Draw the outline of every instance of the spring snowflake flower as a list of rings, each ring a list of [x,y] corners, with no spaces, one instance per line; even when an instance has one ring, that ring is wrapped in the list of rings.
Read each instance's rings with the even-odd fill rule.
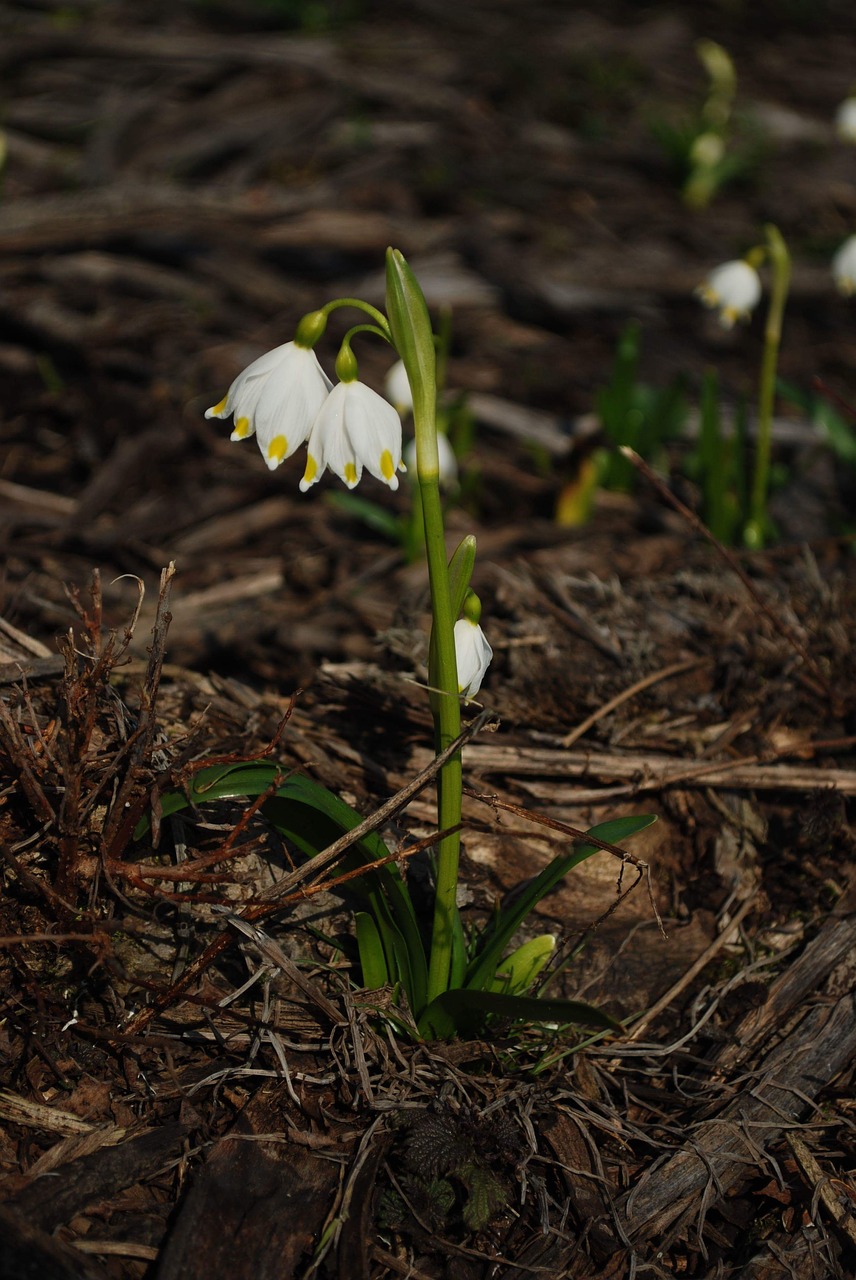
[[[850,143],[856,143],[856,96],[850,96],[838,106],[835,118],[835,127],[838,137],[843,141]]]
[[[465,697],[473,697],[478,691],[493,655],[493,652],[479,624],[464,616],[455,623],[454,632],[459,693]]]
[[[834,279],[839,290],[844,294],[849,296],[856,292],[856,235],[849,237],[840,247],[833,258],[831,268]]]
[[[760,279],[754,267],[744,260],[732,260],[714,269],[703,283],[695,291],[706,306],[718,309],[721,324],[729,329],[739,320],[748,320],[750,313],[760,300],[762,291]]]
[[[386,376],[384,389],[386,397],[402,417],[412,412],[413,406],[412,392],[403,360],[398,360],[389,370]]]
[[[351,489],[359,482],[364,468],[395,491],[398,487],[397,471],[406,471],[402,458],[402,439],[401,422],[397,412],[384,398],[357,380],[340,381],[323,402],[309,433],[307,465],[299,488],[304,492],[317,482],[328,466]]]
[[[231,441],[239,441],[255,434],[263,457],[271,471],[277,467],[306,441],[322,406],[332,390],[332,384],[323,371],[312,349],[291,341],[264,354],[246,368],[233,382],[225,398],[204,413],[206,418],[226,418],[235,415]]]

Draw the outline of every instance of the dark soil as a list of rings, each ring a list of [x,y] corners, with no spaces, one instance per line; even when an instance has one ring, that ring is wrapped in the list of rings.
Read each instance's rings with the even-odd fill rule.
[[[167,5],[11,3],[0,15],[5,162],[0,219],[0,853],[0,1276],[155,1278],[633,1276],[845,1277],[854,1273],[854,869],[856,568],[851,548],[856,478],[788,397],[776,406],[776,542],[761,554],[723,553],[668,498],[699,505],[691,464],[696,418],[656,461],[672,488],[638,476],[630,493],[600,492],[588,523],[568,529],[555,518],[601,441],[593,407],[629,322],[639,323],[642,382],[662,389],[680,377],[693,404],[706,369],[718,368],[725,406],[753,405],[764,318],[728,332],[691,295],[710,267],[747,251],[775,221],[795,258],[779,372],[796,389],[855,398],[853,304],[834,293],[828,261],[856,225],[854,150],[834,138],[833,112],[854,84],[856,22],[845,4],[530,5],[224,3]],[[131,832],[155,796],[213,759],[269,757],[318,779],[369,816],[430,763],[432,733],[425,691],[425,569],[338,499],[335,479],[300,495],[297,458],[269,474],[254,444],[230,445],[226,424],[202,417],[251,358],[291,337],[301,315],[338,295],[382,303],[386,245],[406,253],[437,316],[451,310],[450,395],[464,395],[474,427],[448,535],[479,537],[475,580],[495,658],[479,698],[501,723],[467,744],[463,892],[468,925],[566,845],[570,828],[646,811],[660,820],[627,848],[651,867],[652,895],[607,853],[585,862],[543,905],[531,933],[554,931],[567,964],[555,989],[606,1007],[628,1030],[610,1038],[499,1027],[489,1041],[424,1044],[393,1036],[383,1015],[396,993],[361,992],[350,956],[351,900],[326,886],[251,927],[251,910],[291,868],[289,848],[240,802],[164,821],[159,846]],[[654,128],[696,111],[705,85],[693,44],[701,35],[723,42],[739,72],[737,140],[750,162],[705,210],[690,212]],[[392,849],[436,830],[430,787],[383,828]],[[369,339],[357,348],[362,378],[380,388],[390,355]],[[409,500],[365,480],[359,494],[398,515]],[[346,323],[338,312],[320,354],[329,370]]]

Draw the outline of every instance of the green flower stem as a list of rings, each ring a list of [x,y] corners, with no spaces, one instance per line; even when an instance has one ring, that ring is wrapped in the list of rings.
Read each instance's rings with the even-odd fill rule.
[[[441,751],[460,734],[461,719],[454,637],[454,628],[439,484],[437,472],[425,476],[420,465],[419,476],[432,606],[431,666],[432,706],[435,723],[436,751]],[[460,851],[460,831],[441,838],[437,848],[435,905],[428,976],[428,1003],[449,988],[452,947],[457,911],[456,896]],[[438,777],[438,825],[441,831],[458,826],[461,819],[462,759],[459,751],[445,764]]]
[[[757,548],[763,545],[767,529],[767,502],[776,375],[784,312],[788,294],[790,275],[790,257],[783,238],[776,227],[771,224],[765,228],[768,258],[772,271],[771,298],[766,320],[759,390],[757,447],[750,505],[750,519],[743,534],[747,546]]]
[[[381,334],[387,341],[391,341],[389,325],[386,317],[379,309],[360,299],[349,297],[344,297],[330,301],[321,308],[321,312],[326,316],[336,309],[342,307],[352,307],[363,311],[373,319]]]
[[[432,609],[432,628],[429,650],[429,677],[437,752],[444,750],[459,734],[461,719],[454,635],[454,614],[440,494],[437,437],[437,375],[435,346],[431,323],[422,290],[400,251],[389,248],[386,261],[386,296],[390,330],[399,355],[405,364],[412,393],[418,482],[421,500]],[[456,937],[461,937],[456,898],[461,835],[457,831],[442,838],[437,844],[435,905],[427,988],[428,1003],[449,989]],[[461,816],[462,766],[460,751],[446,761],[438,777],[439,829],[445,831],[459,826]]]

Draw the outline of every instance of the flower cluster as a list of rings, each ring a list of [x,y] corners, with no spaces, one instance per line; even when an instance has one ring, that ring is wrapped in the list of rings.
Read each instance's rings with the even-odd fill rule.
[[[394,408],[379,395],[355,379],[343,380],[333,387],[311,348],[293,340],[262,355],[235,378],[225,398],[206,412],[206,418],[235,418],[231,440],[241,440],[255,435],[264,460],[272,471],[306,442],[307,461],[300,487],[305,493],[329,467],[350,489],[359,482],[364,469],[395,490],[398,486],[398,471],[403,471],[400,418]]]
[[[233,419],[232,441],[239,441],[255,435],[266,465],[273,471],[306,443],[307,457],[300,489],[305,492],[329,469],[351,489],[356,486],[365,470],[394,490],[399,486],[398,472],[407,470],[402,458],[401,413],[411,412],[413,404],[408,378],[402,361],[393,367],[387,389],[393,404],[357,380],[355,362],[346,338],[337,361],[338,384],[334,385],[322,370],[312,347],[311,331],[323,330],[320,311],[304,317],[295,339],[262,355],[237,376],[223,399],[205,412],[205,418]],[[470,592],[471,599],[454,629],[459,694],[467,699],[477,694],[493,653],[478,622],[480,604]],[[453,483],[457,473],[454,455],[444,434],[437,434],[441,481]]]

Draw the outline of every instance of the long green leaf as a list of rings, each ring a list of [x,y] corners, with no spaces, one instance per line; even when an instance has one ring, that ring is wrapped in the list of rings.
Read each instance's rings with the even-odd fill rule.
[[[364,880],[351,881],[351,890],[367,898],[383,942],[391,974],[401,980],[415,1012],[423,1008],[427,989],[427,964],[415,912],[399,870],[392,862],[369,873]],[[364,820],[360,814],[322,785],[300,774],[291,774],[263,804],[262,809],[269,821],[310,859]],[[282,771],[270,761],[250,761],[232,765],[219,765],[198,771],[184,791],[166,792],[161,798],[161,813],[165,816],[225,799],[255,798],[269,791]],[[345,869],[384,859],[390,851],[374,831],[361,839],[340,865]],[[143,839],[151,824],[147,814],[135,829],[135,838]]]
[[[418,1020],[418,1030],[427,1039],[447,1039],[456,1034],[464,1036],[481,1034],[487,1017],[494,1017],[530,1023],[580,1024],[607,1030],[623,1031],[622,1024],[603,1011],[583,1002],[561,999],[541,999],[534,997],[507,995],[495,992],[458,989],[447,991],[434,999]]]
[[[490,985],[503,952],[519,926],[541,899],[553,889],[570,870],[589,857],[598,852],[598,846],[582,843],[573,846],[570,852],[555,857],[515,900],[512,906],[499,913],[487,935],[485,944],[470,965],[465,982],[466,989],[483,989]],[[640,815],[611,820],[593,827],[588,833],[608,843],[617,844],[651,825],[656,819],[656,815]]]
[[[355,928],[362,972],[363,986],[369,989],[377,989],[390,984],[390,977],[379,932],[373,918],[369,913],[359,912],[355,914]]]
[[[553,934],[543,934],[528,940],[500,962],[490,984],[490,990],[511,995],[523,993],[531,988],[555,951],[556,940]]]

